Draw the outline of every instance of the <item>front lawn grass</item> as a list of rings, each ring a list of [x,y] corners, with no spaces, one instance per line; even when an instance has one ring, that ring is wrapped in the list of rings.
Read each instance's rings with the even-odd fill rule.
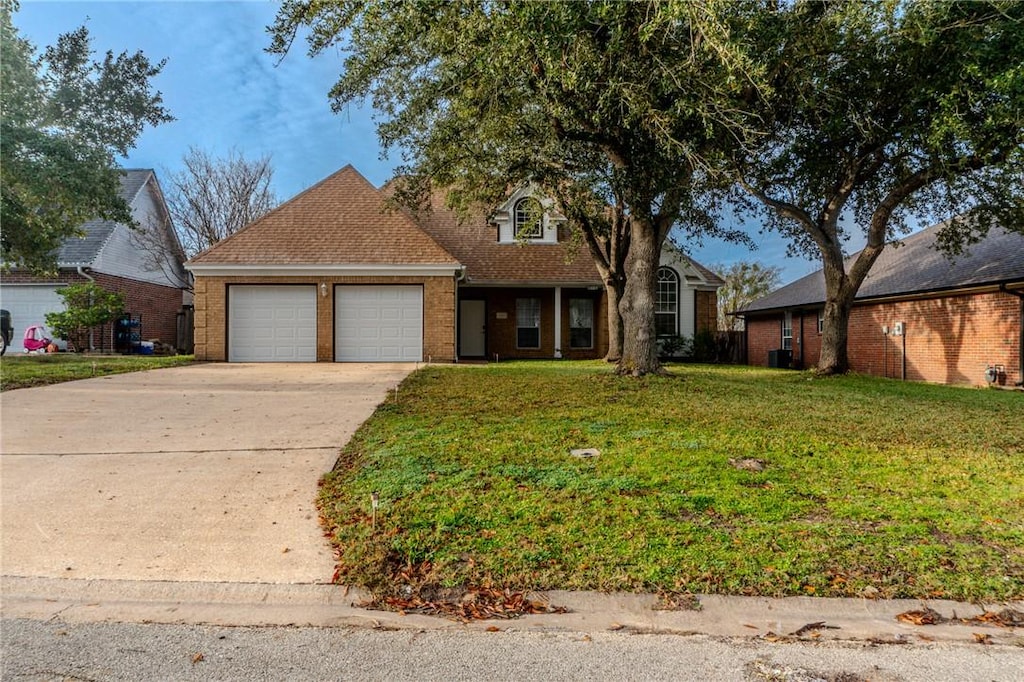
[[[993,600],[1024,598],[1024,396],[1018,393],[917,384],[855,376],[821,379],[808,373],[739,367],[673,366],[668,377],[620,378],[605,363],[535,362],[466,367],[428,367],[410,376],[353,438],[324,482],[318,504],[339,556],[338,580],[387,593],[412,587],[626,590],[764,595],[877,596]],[[763,472],[740,469],[729,462],[746,457],[765,461]],[[598,458],[577,459],[571,448],[598,447]],[[380,494],[374,528],[372,492]]]
[[[115,356],[90,354],[58,353],[54,354],[9,354],[0,359],[0,391],[53,384],[100,376],[153,369],[188,364],[194,361],[193,355],[166,356]]]

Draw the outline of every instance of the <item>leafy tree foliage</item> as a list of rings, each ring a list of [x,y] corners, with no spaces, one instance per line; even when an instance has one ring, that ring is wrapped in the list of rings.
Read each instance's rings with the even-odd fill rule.
[[[711,268],[724,279],[725,283],[718,291],[718,329],[722,331],[743,331],[743,318],[729,314],[742,308],[778,288],[781,282],[781,268],[774,266],[768,266],[757,262],[739,261],[727,266],[719,266]]]
[[[911,223],[947,220],[938,237],[946,253],[955,253],[981,238],[996,221],[1011,229],[1024,229],[1024,4],[1016,2],[902,2],[854,0],[828,3],[796,2],[765,13],[755,32],[756,52],[769,71],[771,85],[738,105],[747,107],[760,134],[736,166],[736,178],[756,204],[766,206],[769,225],[790,239],[792,251],[815,255],[823,264],[826,292],[820,373],[847,371],[847,327],[855,294],[883,249],[904,234]],[[856,258],[847,260],[843,244],[855,232],[867,242]]]
[[[3,0],[0,9],[0,157],[0,196],[3,221],[0,256],[5,266],[22,267],[43,273],[55,269],[57,248],[67,237],[80,234],[80,226],[89,219],[102,218],[132,224],[132,217],[124,200],[119,197],[119,175],[114,158],[126,155],[146,125],[157,125],[173,119],[163,107],[160,93],[153,90],[150,81],[161,72],[164,62],[153,64],[140,52],[115,55],[108,51],[101,62],[93,61],[88,31],[83,27],[62,36],[37,59],[33,46],[19,35],[11,20],[17,3]]]
[[[330,93],[336,110],[369,97],[379,115],[378,131],[385,148],[400,148],[404,162],[396,197],[410,206],[423,206],[434,188],[444,188],[449,204],[463,213],[500,204],[510,188],[528,180],[569,218],[604,279],[610,302],[611,359],[619,362],[619,371],[638,375],[659,370],[654,322],[656,272],[663,241],[675,225],[693,234],[715,231],[709,168],[720,151],[742,139],[732,101],[751,86],[757,71],[732,39],[756,3],[709,0],[703,3],[623,2],[486,2],[479,0],[416,2],[286,0],[273,26],[272,53],[286,54],[301,29],[307,29],[311,54],[341,47],[345,56],[343,73]]]
[[[92,282],[58,288],[57,293],[64,300],[65,309],[60,312],[45,314],[46,324],[56,337],[67,340],[79,349],[90,348],[89,337],[91,331],[98,326],[113,321],[125,311],[125,302],[121,294],[109,291]]]

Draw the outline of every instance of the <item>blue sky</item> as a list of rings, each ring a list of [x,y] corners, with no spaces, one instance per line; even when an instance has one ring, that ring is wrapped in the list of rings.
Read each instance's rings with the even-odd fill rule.
[[[309,58],[299,42],[283,61],[263,51],[270,41],[265,29],[273,20],[278,3],[258,1],[220,2],[58,2],[23,0],[13,23],[39,49],[54,42],[58,35],[86,24],[97,53],[142,50],[151,61],[168,60],[155,84],[176,121],[145,130],[124,166],[155,169],[161,178],[180,169],[181,159],[191,145],[221,157],[234,147],[248,157],[270,154],[275,172],[274,191],[283,201],[349,163],[378,187],[390,178],[397,160],[382,159],[369,104],[334,115],[326,95],[340,73],[341,57],[337,54]],[[752,234],[759,247],[755,252],[715,240],[687,247],[692,256],[706,265],[727,264],[739,260],[754,260],[782,267],[784,283],[818,269],[817,262],[785,257],[785,242],[773,235]]]

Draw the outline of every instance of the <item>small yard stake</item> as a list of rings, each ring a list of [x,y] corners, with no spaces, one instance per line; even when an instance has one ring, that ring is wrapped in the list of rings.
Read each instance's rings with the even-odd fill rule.
[[[379,504],[379,496],[378,492],[373,492],[371,495],[372,519],[372,530],[375,530],[376,522],[376,517],[377,511]]]

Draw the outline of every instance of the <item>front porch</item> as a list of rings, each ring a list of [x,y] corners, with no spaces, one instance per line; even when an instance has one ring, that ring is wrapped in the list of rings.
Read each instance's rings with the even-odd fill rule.
[[[608,343],[606,299],[601,286],[459,286],[457,294],[457,352],[459,359],[497,361],[508,359],[598,359],[606,356]]]

